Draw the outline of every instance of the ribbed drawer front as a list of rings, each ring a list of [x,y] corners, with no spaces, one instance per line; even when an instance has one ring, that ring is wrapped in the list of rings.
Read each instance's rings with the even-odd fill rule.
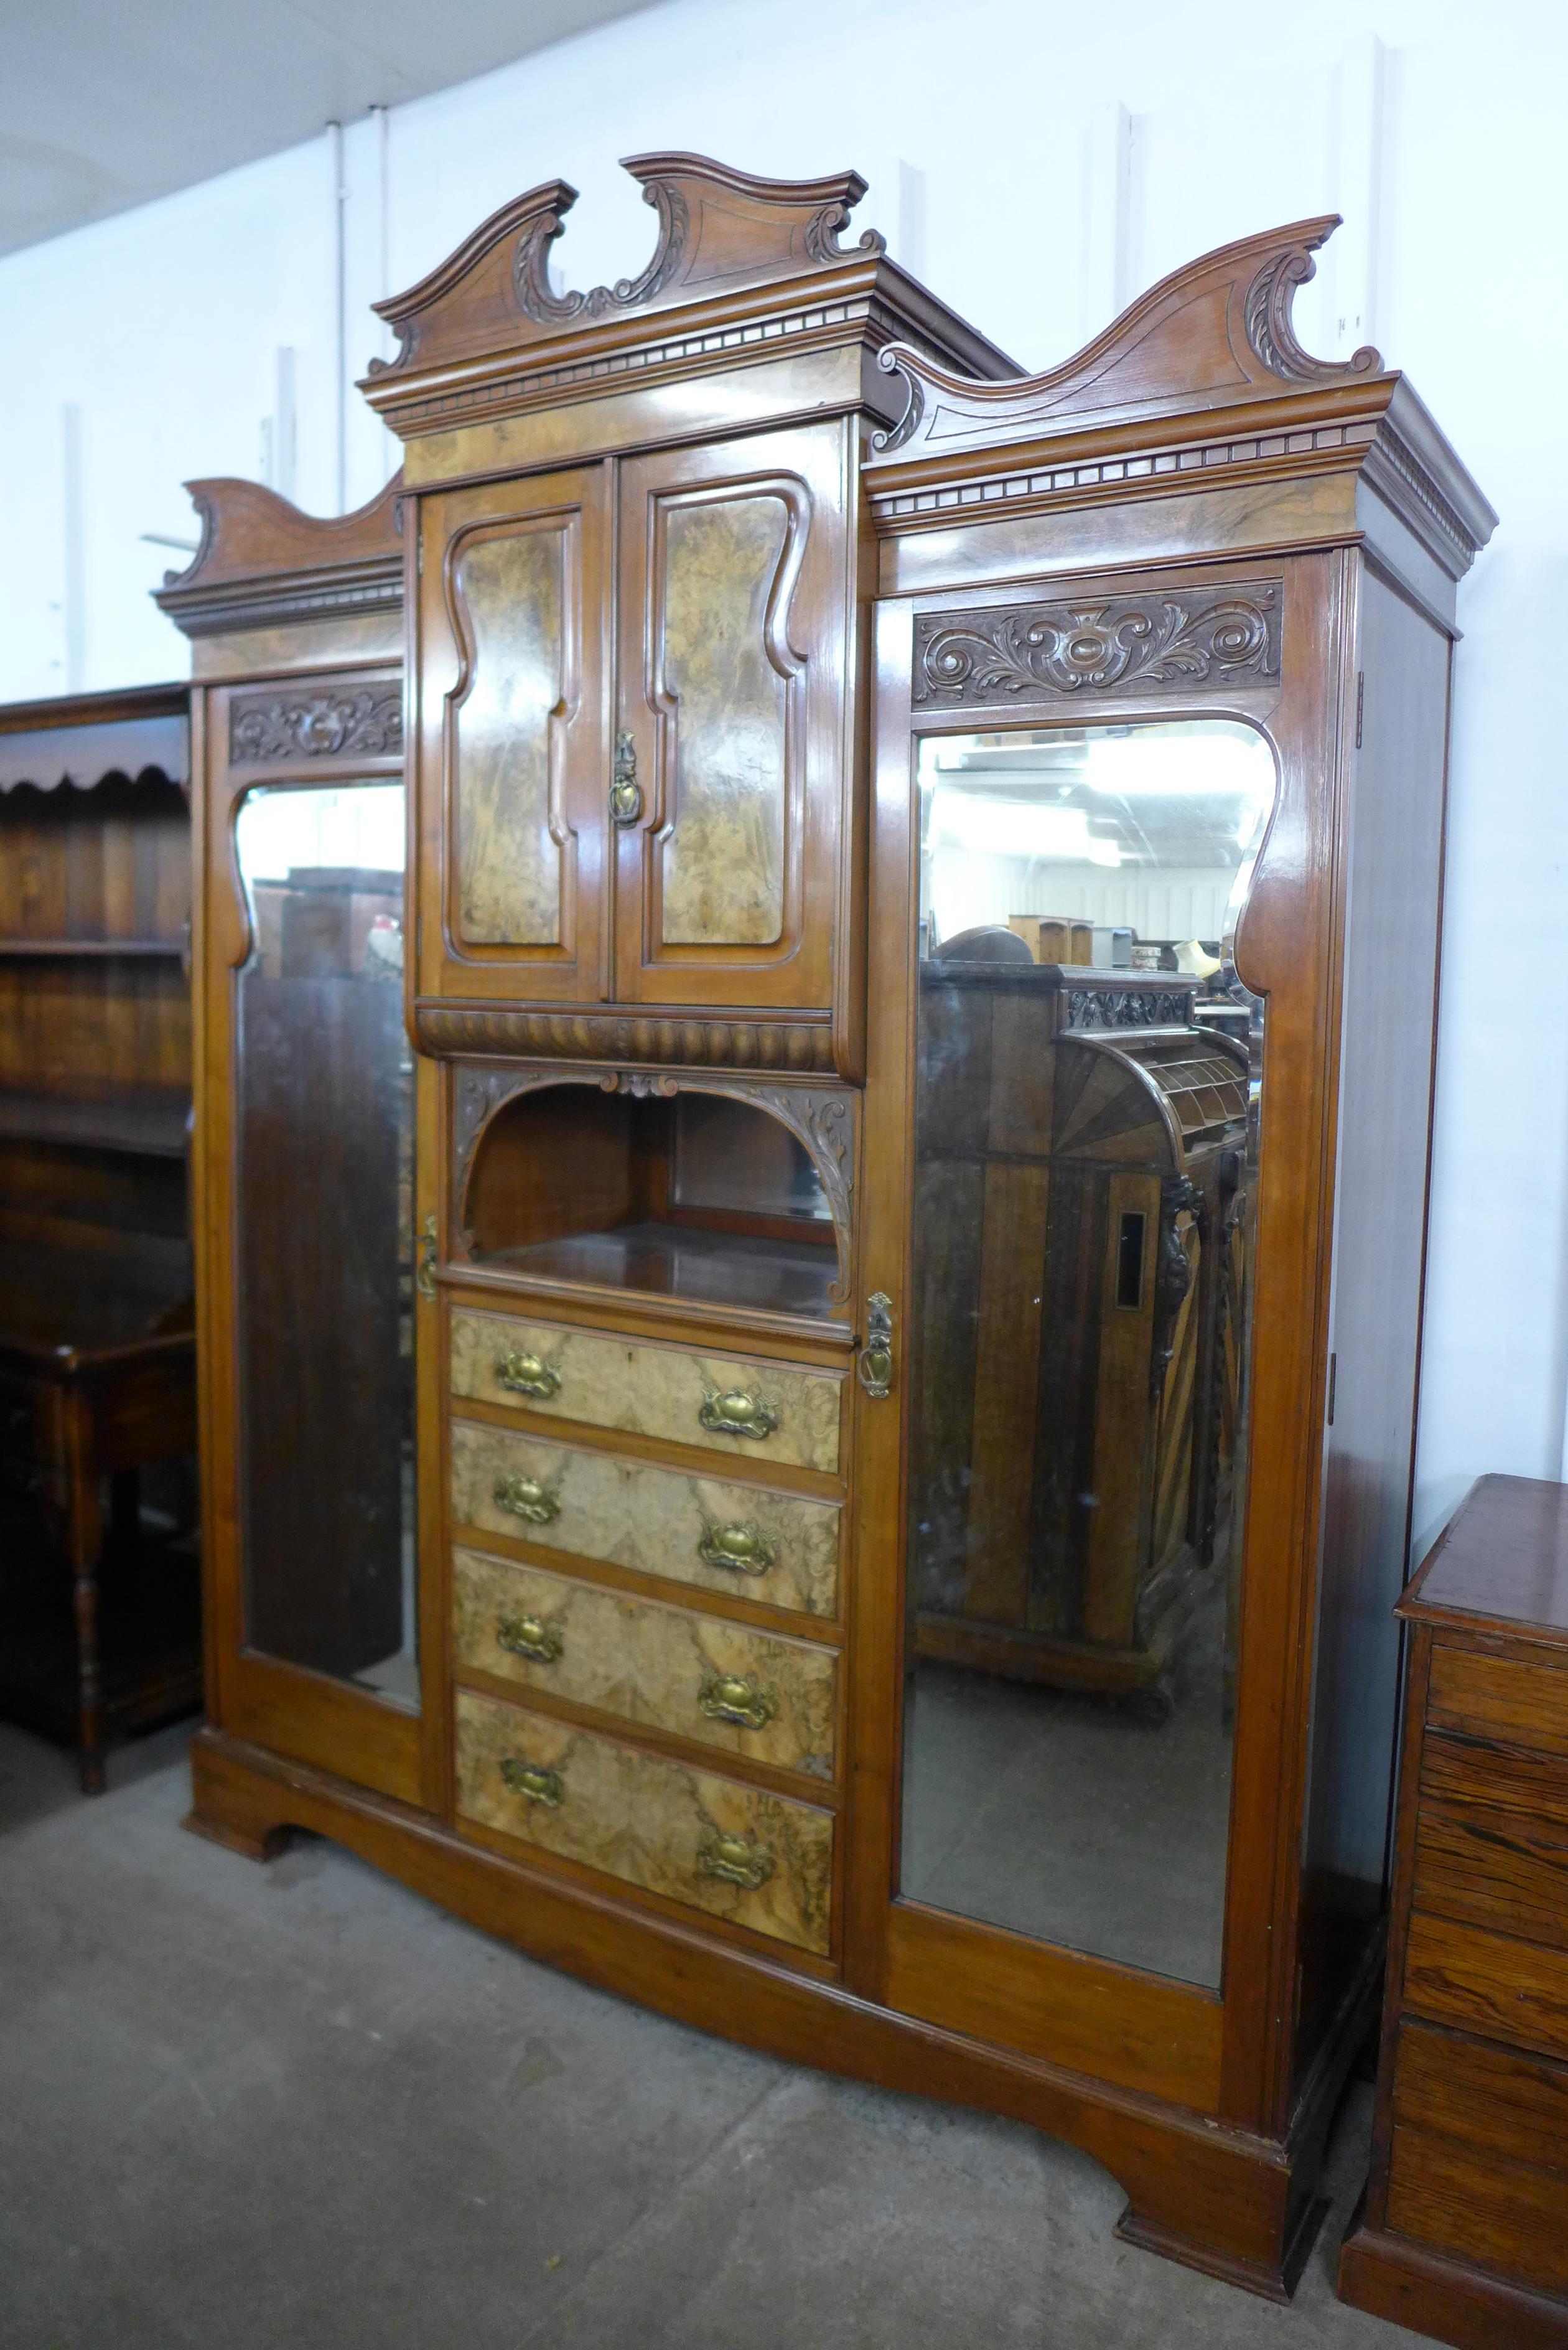
[[[843,1378],[791,1365],[709,1355],[488,1313],[458,1311],[451,1323],[451,1384],[455,1396],[535,1411],[644,1437],[698,1446],[763,1462],[771,1461],[836,1473],[839,1464]]]
[[[455,1523],[517,1536],[530,1543],[708,1589],[737,1593],[774,1606],[828,1617],[836,1612],[840,1513],[838,1505],[749,1485],[731,1484],[454,1418],[451,1430],[451,1500]]]
[[[1568,1673],[1552,1666],[1459,1649],[1438,1644],[1432,1656],[1427,1717],[1429,1728],[1475,1740],[1489,1740],[1568,1758]]]
[[[503,1835],[801,1949],[826,1955],[830,1939],[834,1824],[830,1814],[472,1692],[460,1690],[455,1702],[459,1814]]]
[[[835,1749],[836,1658],[833,1650],[778,1638],[696,1610],[626,1595],[470,1550],[454,1552],[453,1617],[455,1657],[463,1665],[750,1759],[831,1779]]]

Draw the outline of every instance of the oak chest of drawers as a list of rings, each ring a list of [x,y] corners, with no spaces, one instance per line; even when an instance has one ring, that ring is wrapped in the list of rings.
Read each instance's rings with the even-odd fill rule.
[[[1478,1482],[1400,1607],[1411,1632],[1392,1933],[1373,2162],[1364,2216],[1345,2243],[1339,2277],[1342,2298],[1465,2350],[1537,2350],[1568,2345],[1568,1489],[1553,1483],[1491,1476]]]

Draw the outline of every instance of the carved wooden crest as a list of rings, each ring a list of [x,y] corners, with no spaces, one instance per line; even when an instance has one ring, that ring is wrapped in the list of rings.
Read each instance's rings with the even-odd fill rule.
[[[910,390],[904,418],[874,443],[882,458],[924,456],[978,443],[1002,442],[1137,417],[1216,407],[1376,376],[1383,369],[1379,353],[1366,346],[1344,363],[1315,359],[1301,347],[1291,320],[1294,292],[1314,274],[1314,255],[1340,222],[1327,214],[1240,240],[1179,269],[1149,290],[1081,353],[1054,369],[1004,384],[980,383],[950,372],[900,343],[884,348],[877,363],[904,376]]]
[[[837,241],[867,184],[856,172],[805,182],[778,182],[747,175],[700,156],[665,152],[625,159],[624,167],[640,184],[659,222],[654,254],[639,274],[586,292],[556,293],[549,283],[548,255],[577,192],[563,181],[545,182],[493,213],[450,258],[409,291],[374,306],[397,334],[400,348],[394,360],[371,360],[369,378],[470,359],[502,347],[515,348],[605,319],[878,255],[886,249],[880,234],[867,230],[848,252]]]
[[[184,572],[169,571],[155,600],[188,636],[358,608],[396,608],[401,602],[403,552],[400,518],[403,480],[400,471],[364,506],[347,515],[324,517],[308,515],[262,484],[237,478],[211,478],[185,484],[201,520],[202,535],[197,552]]]

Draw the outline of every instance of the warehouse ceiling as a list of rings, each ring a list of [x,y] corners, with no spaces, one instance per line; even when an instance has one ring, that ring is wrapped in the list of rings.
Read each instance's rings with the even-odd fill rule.
[[[456,84],[647,4],[647,0],[0,0],[0,253],[14,251],[303,141],[334,120],[349,122],[373,105],[394,105]]]

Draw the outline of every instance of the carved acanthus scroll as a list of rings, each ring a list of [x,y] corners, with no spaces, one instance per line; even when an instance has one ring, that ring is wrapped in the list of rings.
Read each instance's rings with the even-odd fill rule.
[[[356,755],[372,757],[396,755],[402,748],[402,694],[396,681],[351,691],[306,691],[237,697],[230,705],[230,760],[237,764],[313,757]]]
[[[1111,596],[1091,601],[1039,603],[994,610],[922,615],[916,623],[913,694],[915,703],[981,703],[1046,699],[1081,691],[1109,692],[1155,685],[1190,691],[1219,682],[1267,681],[1280,675],[1280,593],[1279,583],[1266,582],[1156,596]]]

